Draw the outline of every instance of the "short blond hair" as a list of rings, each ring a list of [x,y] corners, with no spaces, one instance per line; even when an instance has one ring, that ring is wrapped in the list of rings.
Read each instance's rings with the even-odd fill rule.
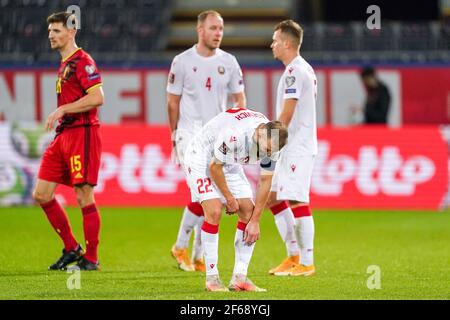
[[[288,36],[293,41],[296,46],[300,47],[302,43],[303,37],[303,30],[301,26],[293,20],[289,19],[290,20],[285,20],[279,23],[275,26],[274,31],[280,30],[281,33]]]
[[[282,122],[278,121],[271,121],[267,123],[266,123],[263,128],[267,131],[267,135],[268,139],[272,140],[273,138],[277,138],[278,140],[278,147],[280,151],[287,143],[288,137],[288,129],[284,126]],[[271,134],[275,133],[279,136],[274,136]]]
[[[219,12],[218,12],[214,10],[207,10],[200,13],[197,18],[197,24],[198,26],[204,23],[208,16],[211,15],[218,16],[216,17],[222,18],[222,17]]]

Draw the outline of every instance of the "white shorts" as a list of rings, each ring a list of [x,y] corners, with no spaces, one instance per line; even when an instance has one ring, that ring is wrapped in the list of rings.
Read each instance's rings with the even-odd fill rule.
[[[220,199],[222,203],[226,202],[223,196],[212,180],[210,175],[209,168],[204,166],[196,165],[186,162],[184,167],[188,185],[191,193],[191,201],[201,203],[206,200],[215,199]],[[238,165],[224,166],[224,173],[227,185],[235,199],[241,199],[248,198],[253,199],[253,194],[252,189],[243,170],[242,166]]]
[[[282,154],[281,159],[277,162],[274,175],[272,181],[271,191],[277,193],[277,200],[290,200],[309,203],[309,198],[311,181],[315,156],[297,156],[286,154]]]
[[[184,129],[177,129],[176,133],[175,134],[176,150],[176,155],[179,162],[178,162],[183,168],[184,162],[184,155],[190,140],[193,138],[194,134],[192,131]]]

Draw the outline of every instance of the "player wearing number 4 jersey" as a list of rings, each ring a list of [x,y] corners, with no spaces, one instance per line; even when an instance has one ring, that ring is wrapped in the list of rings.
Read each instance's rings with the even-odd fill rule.
[[[283,150],[274,175],[272,189],[269,202],[269,206],[275,217],[276,225],[281,236],[286,245],[288,257],[279,265],[268,272],[275,275],[309,276],[315,273],[313,257],[314,223],[309,204],[309,192],[314,160],[317,150],[316,119],[316,105],[317,82],[313,68],[300,56],[299,52],[303,35],[303,30],[298,24],[291,20],[286,20],[276,25],[271,47],[275,58],[281,61],[286,67],[279,83],[277,95],[277,114],[278,120],[288,127],[290,140]]]
[[[201,236],[205,251],[206,277],[206,289],[210,291],[264,291],[251,282],[247,277],[247,271],[256,241],[259,237],[259,220],[268,198],[272,180],[272,174],[279,151],[287,141],[287,131],[279,121],[271,122],[261,113],[247,109],[233,108],[218,115],[206,124],[192,139],[188,145],[184,157],[184,168],[193,201],[200,202],[205,214],[205,220],[202,226]],[[237,213],[239,217],[235,238],[235,262],[232,280],[227,288],[220,282],[218,267],[218,231],[222,207],[225,203],[227,213]],[[252,191],[241,166],[236,166],[231,170],[224,170],[224,166],[232,164],[253,164],[261,160],[262,171],[255,203],[253,203]]]
[[[231,94],[237,107],[245,107],[245,100],[244,87],[241,69],[235,57],[219,48],[223,34],[223,19],[217,11],[206,11],[199,14],[197,23],[198,43],[191,48],[176,56],[173,60],[168,78],[167,91],[168,111],[171,131],[174,144],[174,153],[182,165],[185,151],[188,142],[202,127],[208,121],[221,112],[227,109],[228,94]],[[170,251],[181,269],[185,271],[206,271],[202,256],[203,252],[201,243],[200,230],[204,220],[203,210],[200,204],[196,202],[191,202],[185,207],[179,230],[177,240]],[[194,229],[194,241],[192,257],[192,262],[188,253],[189,240]]]
[[[51,130],[55,122],[59,121],[56,131],[56,136],[43,155],[36,185],[33,195],[34,200],[42,207],[50,223],[64,243],[63,255],[48,268],[51,270],[65,270],[69,264],[77,262],[76,267],[81,270],[99,270],[97,249],[99,241],[100,221],[99,212],[94,201],[93,188],[97,183],[101,151],[101,141],[99,133],[99,121],[97,115],[97,108],[103,104],[102,79],[93,59],[75,43],[76,29],[77,22],[75,16],[65,12],[52,14],[47,20],[50,44],[52,49],[58,50],[62,58],[56,85],[58,108],[49,115],[46,122],[46,129]],[[86,246],[86,253],[74,236],[68,218],[64,210],[54,196],[58,184],[63,184],[74,188],[83,216],[83,223]]]

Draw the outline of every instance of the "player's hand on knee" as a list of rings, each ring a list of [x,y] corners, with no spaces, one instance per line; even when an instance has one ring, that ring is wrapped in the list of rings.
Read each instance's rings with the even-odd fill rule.
[[[230,197],[226,199],[226,213],[232,215],[230,214],[235,214],[239,209],[239,205],[237,201],[234,197]]]
[[[244,232],[244,240],[245,244],[250,245],[251,245],[256,242],[259,238],[260,231],[258,222],[252,222],[252,221],[248,223]]]

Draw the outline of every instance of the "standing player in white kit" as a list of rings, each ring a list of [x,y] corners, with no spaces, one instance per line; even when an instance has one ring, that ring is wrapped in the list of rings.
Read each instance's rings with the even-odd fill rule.
[[[236,107],[245,108],[246,102],[242,73],[241,69],[235,57],[219,48],[222,40],[224,27],[223,20],[218,12],[209,10],[199,14],[197,23],[198,43],[191,48],[176,56],[173,60],[168,78],[167,95],[168,113],[175,155],[182,166],[183,164],[183,157],[187,143],[202,127],[208,121],[221,112],[227,109],[228,94],[232,95]],[[203,209],[199,203],[191,202],[185,207],[176,242],[171,250],[172,256],[176,259],[180,269],[187,271],[205,271],[200,233],[200,229],[204,219]],[[195,234],[192,258],[193,263],[189,257],[188,251],[189,241],[193,229]]]
[[[202,226],[201,236],[205,252],[206,274],[206,290],[211,291],[266,291],[254,285],[247,277],[247,271],[256,241],[259,237],[259,221],[268,199],[272,182],[272,175],[279,152],[286,142],[287,138],[287,129],[278,121],[270,122],[263,114],[249,109],[233,108],[218,115],[207,123],[191,140],[186,150],[184,160],[184,168],[191,193],[192,201],[200,202],[205,212],[205,220]],[[235,253],[235,262],[232,279],[228,288],[223,285],[219,278],[218,263],[218,246],[219,240],[218,231],[223,205],[225,205],[227,213],[238,213],[239,219],[234,239]],[[236,164],[254,164],[261,160],[261,174],[255,204],[253,200],[252,189],[244,173],[242,166],[233,166],[233,170],[225,170],[225,165]]]
[[[291,20],[285,20],[277,25],[274,29],[273,41],[271,47],[275,58],[281,61],[286,67],[279,83],[277,95],[277,117],[288,129],[290,140],[282,152],[275,171],[269,203],[269,207],[274,215],[277,228],[286,245],[288,256],[280,265],[268,272],[275,275],[309,276],[315,274],[315,268],[313,259],[314,223],[311,210],[309,206],[309,195],[314,159],[318,151],[317,143],[316,110],[317,81],[313,68],[301,57],[299,52],[303,36],[303,30],[297,23]]]

